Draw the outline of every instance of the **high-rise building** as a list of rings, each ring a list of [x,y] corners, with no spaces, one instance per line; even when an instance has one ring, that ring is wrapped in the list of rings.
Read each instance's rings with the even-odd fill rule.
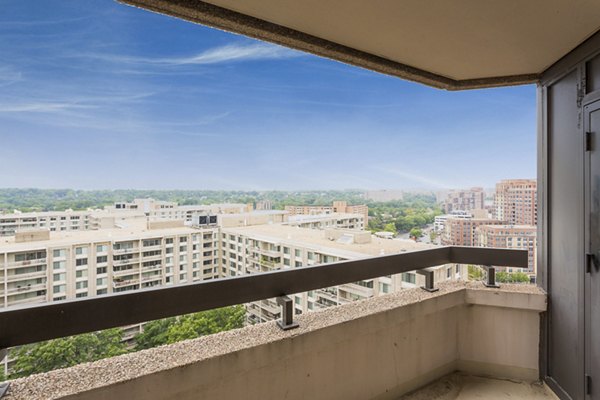
[[[481,247],[486,247],[528,250],[528,269],[512,268],[508,268],[506,272],[525,272],[529,274],[535,274],[537,238],[537,228],[532,225],[484,225],[476,228],[475,239],[475,245]]]
[[[510,180],[503,180],[496,184],[496,191],[494,201],[495,218],[506,221],[512,225],[537,225],[537,183],[535,179],[512,179]]]
[[[456,211],[467,211],[483,209],[485,205],[485,190],[481,187],[473,187],[473,188],[462,190],[453,190],[448,193],[447,194],[444,201],[444,211],[449,214]]]

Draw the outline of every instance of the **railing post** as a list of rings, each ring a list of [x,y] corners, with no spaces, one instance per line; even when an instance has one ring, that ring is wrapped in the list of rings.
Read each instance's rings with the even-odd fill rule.
[[[7,382],[0,382],[0,398],[4,397],[11,383]],[[3,348],[4,349],[0,349],[0,362],[4,361],[4,359],[7,355],[7,349]],[[0,363],[0,367],[2,367],[3,369],[3,367]]]
[[[417,273],[421,275],[425,276],[425,285],[420,287],[422,289],[429,292],[435,292],[439,290],[438,288],[435,288],[434,273],[434,269],[430,268],[426,268],[422,269],[416,270]]]
[[[484,281],[484,285],[487,287],[492,288],[497,288],[501,287],[496,283],[496,274],[495,267],[490,265],[485,265],[483,266],[487,273],[486,281]]]
[[[281,319],[277,320],[277,325],[283,330],[288,330],[296,328],[300,325],[293,321],[294,312],[292,299],[289,296],[285,295],[276,298],[277,302],[281,307]]]

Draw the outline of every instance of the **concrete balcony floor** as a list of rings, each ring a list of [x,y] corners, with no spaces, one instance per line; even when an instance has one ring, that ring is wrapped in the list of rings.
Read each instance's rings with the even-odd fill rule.
[[[410,394],[402,396],[397,400],[478,400],[482,399],[503,400],[503,399],[558,400],[558,397],[546,386],[538,382],[526,382],[513,380],[481,377],[459,373],[455,373],[446,376],[427,386]]]

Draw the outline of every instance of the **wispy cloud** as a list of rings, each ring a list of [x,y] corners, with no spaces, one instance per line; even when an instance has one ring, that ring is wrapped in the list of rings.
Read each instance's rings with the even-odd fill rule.
[[[202,65],[206,65],[246,61],[287,59],[302,56],[302,53],[279,46],[263,43],[255,43],[253,44],[231,44],[206,50],[196,55],[177,57],[138,57],[125,55],[96,53],[89,53],[78,55],[80,56],[108,62],[119,63],[144,65],[165,66]]]
[[[21,72],[16,70],[11,67],[7,66],[0,66],[0,87],[6,86],[20,81],[24,78]]]
[[[441,189],[448,188],[449,184],[432,179],[428,177],[417,174],[401,169],[395,167],[381,166],[373,166],[370,168],[378,173],[382,173],[402,178],[410,182],[413,182],[424,186],[430,188],[436,188]]]
[[[43,102],[36,102],[34,103],[8,104],[0,104],[0,113],[12,113],[35,112],[54,112],[67,110],[71,109],[94,108],[94,106],[69,103]]]

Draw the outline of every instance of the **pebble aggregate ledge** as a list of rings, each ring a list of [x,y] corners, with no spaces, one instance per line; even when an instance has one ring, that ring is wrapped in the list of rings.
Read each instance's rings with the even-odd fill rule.
[[[11,381],[11,387],[3,400],[51,400],[134,379],[138,377],[178,367],[268,343],[296,336],[355,319],[463,290],[475,290],[545,295],[542,289],[532,285],[503,284],[500,289],[489,289],[482,286],[481,282],[446,282],[438,285],[440,291],[431,293],[415,288],[300,315],[295,318],[301,327],[288,331],[282,331],[272,322],[255,325],[137,352],[57,370]]]

